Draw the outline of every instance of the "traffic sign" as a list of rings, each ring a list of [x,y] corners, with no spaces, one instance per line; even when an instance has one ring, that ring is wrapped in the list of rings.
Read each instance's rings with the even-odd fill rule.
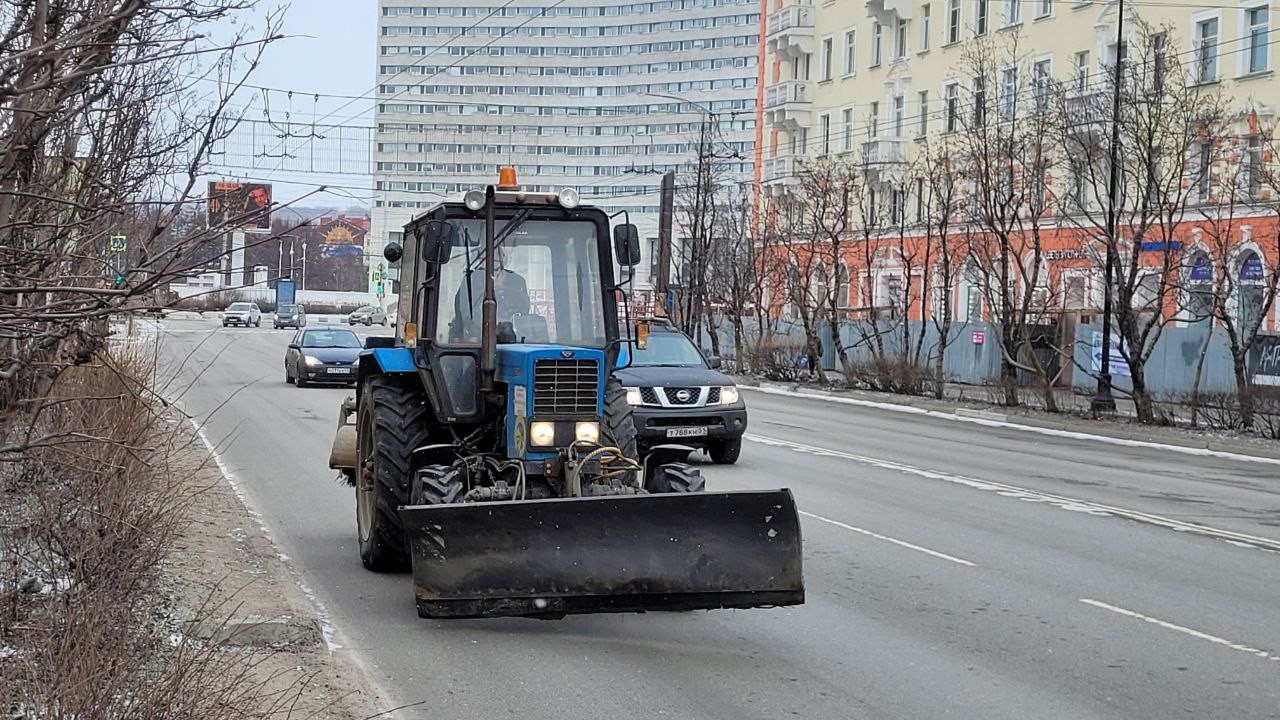
[[[111,235],[109,241],[109,248],[111,252],[122,253],[127,249],[127,239],[125,235]]]

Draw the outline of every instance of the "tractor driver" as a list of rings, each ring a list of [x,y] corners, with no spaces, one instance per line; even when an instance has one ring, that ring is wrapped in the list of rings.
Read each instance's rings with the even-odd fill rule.
[[[495,294],[499,329],[505,323],[509,328],[515,317],[528,315],[531,307],[526,280],[519,274],[506,268],[505,248],[499,247],[495,255]],[[482,270],[470,274],[470,288],[465,278],[455,295],[455,315],[451,330],[451,336],[454,342],[478,342],[480,338],[484,292],[484,276]]]

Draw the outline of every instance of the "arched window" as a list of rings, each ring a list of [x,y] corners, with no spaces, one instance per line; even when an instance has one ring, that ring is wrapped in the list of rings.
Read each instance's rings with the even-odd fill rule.
[[[1213,264],[1208,254],[1202,251],[1196,251],[1191,257],[1184,270],[1186,277],[1186,293],[1184,301],[1189,322],[1199,322],[1212,318],[1214,305],[1213,272]]]
[[[1248,250],[1240,255],[1237,270],[1237,284],[1236,315],[1239,328],[1244,334],[1250,332],[1261,313],[1265,295],[1263,284],[1264,270],[1260,255],[1252,250]]]

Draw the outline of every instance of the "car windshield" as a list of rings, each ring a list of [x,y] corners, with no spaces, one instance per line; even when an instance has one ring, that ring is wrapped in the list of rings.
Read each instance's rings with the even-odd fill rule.
[[[647,348],[635,350],[632,364],[638,366],[704,366],[703,356],[688,338],[683,333],[662,331],[650,333]]]
[[[304,333],[302,347],[307,348],[361,348],[362,346],[358,337],[352,332],[348,330],[315,330]]]
[[[500,243],[495,260],[495,282],[499,342],[558,343],[582,347],[604,347],[606,340],[604,305],[596,223],[590,220],[568,220],[528,216],[526,221],[509,226],[513,219],[499,218],[494,232]],[[440,344],[472,344],[480,342],[481,306],[484,294],[484,222],[480,219],[450,219],[459,231],[449,261],[441,267],[436,339]]]
[[[290,314],[298,312],[298,306],[294,305],[281,305],[278,312]]]
[[[251,307],[251,303],[234,303],[229,306],[228,310],[233,311],[248,311]]]

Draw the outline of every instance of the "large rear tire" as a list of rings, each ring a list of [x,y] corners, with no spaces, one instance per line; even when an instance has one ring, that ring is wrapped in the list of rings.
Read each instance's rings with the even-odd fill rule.
[[[406,382],[383,376],[374,376],[366,381],[357,410],[358,435],[357,446],[357,525],[361,560],[367,569],[377,572],[403,571],[409,565],[403,528],[397,509],[410,501],[410,461],[413,450],[423,445],[427,435],[430,408],[422,388],[414,384],[416,377]]]

